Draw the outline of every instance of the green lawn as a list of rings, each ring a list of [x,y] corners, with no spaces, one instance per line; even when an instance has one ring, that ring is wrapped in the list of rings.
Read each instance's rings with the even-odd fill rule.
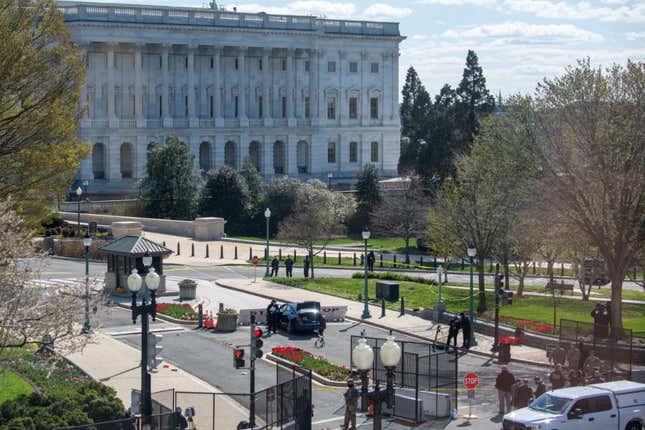
[[[22,394],[28,394],[33,391],[28,382],[24,380],[21,376],[4,367],[0,367],[0,404],[7,400],[10,400]]]
[[[357,299],[359,293],[363,293],[363,279],[320,278],[313,280],[301,278],[272,278],[273,281],[297,287],[350,299]],[[549,323],[553,323],[553,305],[551,296],[543,297],[527,297],[520,299],[515,299],[513,305],[501,307],[501,315],[517,318]],[[405,308],[417,308],[432,307],[438,300],[438,287],[431,285],[413,282],[400,282],[400,295],[405,298]],[[591,312],[596,303],[569,299],[557,299],[558,305],[557,321],[561,318],[592,322]],[[645,331],[645,305],[623,304],[623,322],[625,327],[638,331]],[[469,298],[467,290],[443,288],[443,299],[449,311],[464,311],[468,309]],[[494,304],[494,298],[491,292],[487,292],[488,309],[492,311]],[[371,298],[375,296],[375,280],[369,280],[369,292]],[[400,309],[400,302],[387,303],[388,308]]]
[[[401,238],[375,238],[369,240],[368,244],[371,249],[376,249],[388,252],[394,252],[403,253],[405,250],[405,241]],[[340,238],[336,238],[327,243],[328,246],[341,245],[363,245],[363,240],[359,238],[342,237]],[[237,239],[265,242],[267,237],[245,236],[235,236],[230,239]],[[410,253],[416,253],[421,252],[416,249],[416,239],[410,239]],[[283,242],[276,241],[275,238],[271,238],[271,245],[281,245]],[[316,242],[317,246],[323,245],[323,241]]]

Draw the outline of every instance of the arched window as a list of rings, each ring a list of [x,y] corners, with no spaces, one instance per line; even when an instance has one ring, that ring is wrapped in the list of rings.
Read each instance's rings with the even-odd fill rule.
[[[93,144],[92,153],[92,163],[93,175],[94,179],[105,179],[105,148],[104,144],[100,143]]]
[[[297,145],[297,163],[298,173],[308,173],[309,169],[308,168],[308,162],[309,156],[308,143],[305,141],[299,141]]]
[[[120,150],[120,167],[121,177],[125,179],[131,178],[133,177],[134,165],[133,152],[132,143],[126,142],[121,145]]]
[[[349,161],[350,163],[354,163],[358,162],[358,143],[356,142],[350,142],[349,149]]]
[[[232,141],[228,141],[225,145],[225,164],[233,168],[237,168],[237,147],[236,143]]]
[[[211,158],[211,144],[206,141],[201,142],[199,150],[199,165],[201,170],[205,173],[209,171],[212,167]]]
[[[275,174],[285,174],[286,159],[286,155],[285,146],[284,142],[280,141],[276,141],[273,145],[273,165]]]
[[[260,142],[252,141],[249,146],[249,156],[251,161],[258,171],[262,171],[261,166],[261,147]]]
[[[336,147],[335,142],[329,142],[328,145],[328,154],[327,152],[328,163],[332,164],[336,163]]]
[[[372,143],[371,141],[371,162],[378,162],[379,160],[379,144],[377,141],[373,141]]]

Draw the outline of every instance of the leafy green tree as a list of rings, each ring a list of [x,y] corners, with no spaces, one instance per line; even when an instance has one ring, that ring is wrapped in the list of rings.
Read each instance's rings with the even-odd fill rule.
[[[76,134],[78,121],[83,113],[79,108],[79,93],[85,79],[85,62],[82,55],[71,42],[69,32],[64,23],[62,14],[53,0],[37,0],[32,2],[4,1],[0,10],[0,108],[0,199],[5,199],[11,195],[14,208],[33,226],[52,210],[52,202],[64,195],[82,158],[87,155],[89,148]]]
[[[468,150],[472,144],[474,137],[479,131],[481,119],[493,111],[495,104],[494,98],[489,92],[486,86],[486,80],[484,76],[482,67],[479,64],[477,54],[473,51],[469,49],[467,57],[462,79],[456,91],[459,99],[459,130],[461,134],[456,146],[452,149],[454,153],[459,153]]]
[[[200,177],[193,167],[194,157],[187,145],[180,142],[176,136],[167,136],[165,145],[155,145],[148,153],[148,159],[146,167],[146,177],[141,183],[141,197],[144,202],[144,210],[147,216],[157,218],[167,218],[183,220],[193,219],[195,212],[198,196],[198,187],[200,183]]]
[[[407,140],[401,140],[401,153],[398,168],[399,172],[409,172],[415,170],[419,149],[420,141],[426,139],[428,135],[428,124],[430,111],[432,106],[432,102],[430,96],[418,76],[414,68],[410,67],[407,72],[405,83],[402,90],[402,101],[400,109],[400,113],[402,129],[402,134]]]
[[[252,209],[251,209],[254,213],[262,210],[260,204],[264,198],[264,195],[266,191],[266,185],[262,179],[262,177],[251,160],[250,156],[246,156],[244,159],[243,166],[240,173],[246,182],[249,191],[249,195]]]
[[[312,180],[298,188],[297,200],[292,214],[280,222],[278,232],[278,238],[295,242],[307,249],[311,262],[311,277],[314,278],[314,270],[313,257],[323,251],[332,238],[345,233],[344,224],[348,217],[354,212],[355,206],[354,200],[344,194],[331,191],[320,180]]]
[[[377,168],[371,164],[366,164],[358,171],[357,175],[356,192],[355,196],[357,207],[350,223],[352,232],[355,233],[362,231],[364,227],[369,225],[370,215],[381,202],[382,200],[379,184],[379,177]]]
[[[262,208],[260,213],[263,213],[265,207],[271,209],[270,230],[270,234],[273,238],[277,233],[280,222],[294,213],[300,190],[304,185],[303,181],[293,178],[283,178],[272,181],[268,184]],[[264,234],[264,214],[259,224],[262,228],[260,233]]]
[[[243,233],[245,228],[249,221],[249,212],[251,208],[251,203],[248,186],[241,174],[229,166],[223,166],[219,169],[208,173],[207,181],[202,191],[200,206],[200,214],[204,216],[210,216],[221,217],[225,219],[227,223],[227,230],[231,233],[236,234]]]

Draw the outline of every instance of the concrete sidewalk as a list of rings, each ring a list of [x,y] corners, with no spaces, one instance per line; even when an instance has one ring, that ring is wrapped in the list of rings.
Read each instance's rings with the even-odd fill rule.
[[[99,381],[114,389],[126,408],[131,405],[131,390],[141,388],[140,351],[119,341],[108,335],[99,331],[93,335],[91,343],[88,343],[82,351],[69,354],[66,358],[94,379]],[[171,364],[165,362],[151,374],[152,393],[172,389],[176,391],[198,393],[221,393],[217,388]],[[218,405],[217,428],[228,429],[235,428],[238,422],[246,417],[248,412],[237,403],[226,396],[217,397]],[[209,396],[193,396],[190,400],[191,404],[177,404],[182,407],[193,406],[200,412],[196,417],[196,424],[199,429],[201,419],[204,428],[212,428],[213,397]],[[163,396],[163,400],[159,399],[165,406],[172,407],[170,396]]]
[[[317,301],[326,306],[348,306],[347,317],[356,320],[360,320],[364,305],[360,302],[262,280],[253,283],[249,280],[241,279],[222,279],[215,281],[217,285],[268,298],[275,298],[279,300],[288,302]],[[419,317],[407,314],[402,316],[397,312],[387,309],[385,317],[381,317],[381,308],[370,304],[369,309],[372,317],[364,322],[383,328],[405,333],[430,342],[437,340],[441,342],[447,337],[448,327],[443,324],[437,324]],[[531,364],[544,365],[548,364],[546,352],[540,349],[522,345],[513,347],[511,352],[513,359]],[[469,350],[474,353],[489,356],[494,338],[477,333],[476,337],[478,344]]]

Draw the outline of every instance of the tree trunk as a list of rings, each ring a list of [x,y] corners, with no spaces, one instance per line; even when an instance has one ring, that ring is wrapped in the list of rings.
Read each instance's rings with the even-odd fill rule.
[[[508,256],[506,252],[504,255],[503,261],[504,269],[504,277],[507,288],[508,289],[510,290],[510,269],[509,265]]]
[[[409,242],[410,238],[406,236],[405,241],[405,247],[406,265],[410,265],[409,250]]]
[[[611,316],[611,325],[612,331],[616,331],[617,334],[622,334],[623,325],[622,322],[622,290],[624,275],[623,271],[618,270],[611,272],[611,300],[610,304]]]
[[[314,259],[313,248],[310,248],[309,250],[310,264],[311,275],[311,279],[314,279]]]
[[[518,277],[519,283],[518,288],[515,295],[519,298],[523,297],[523,294],[525,278],[528,273],[530,269],[530,264],[527,260],[520,263],[518,273]]]
[[[484,261],[484,257],[478,257],[477,262],[478,279],[479,291],[479,302],[477,308],[477,313],[483,313],[486,309],[485,281],[484,270],[485,263]]]

